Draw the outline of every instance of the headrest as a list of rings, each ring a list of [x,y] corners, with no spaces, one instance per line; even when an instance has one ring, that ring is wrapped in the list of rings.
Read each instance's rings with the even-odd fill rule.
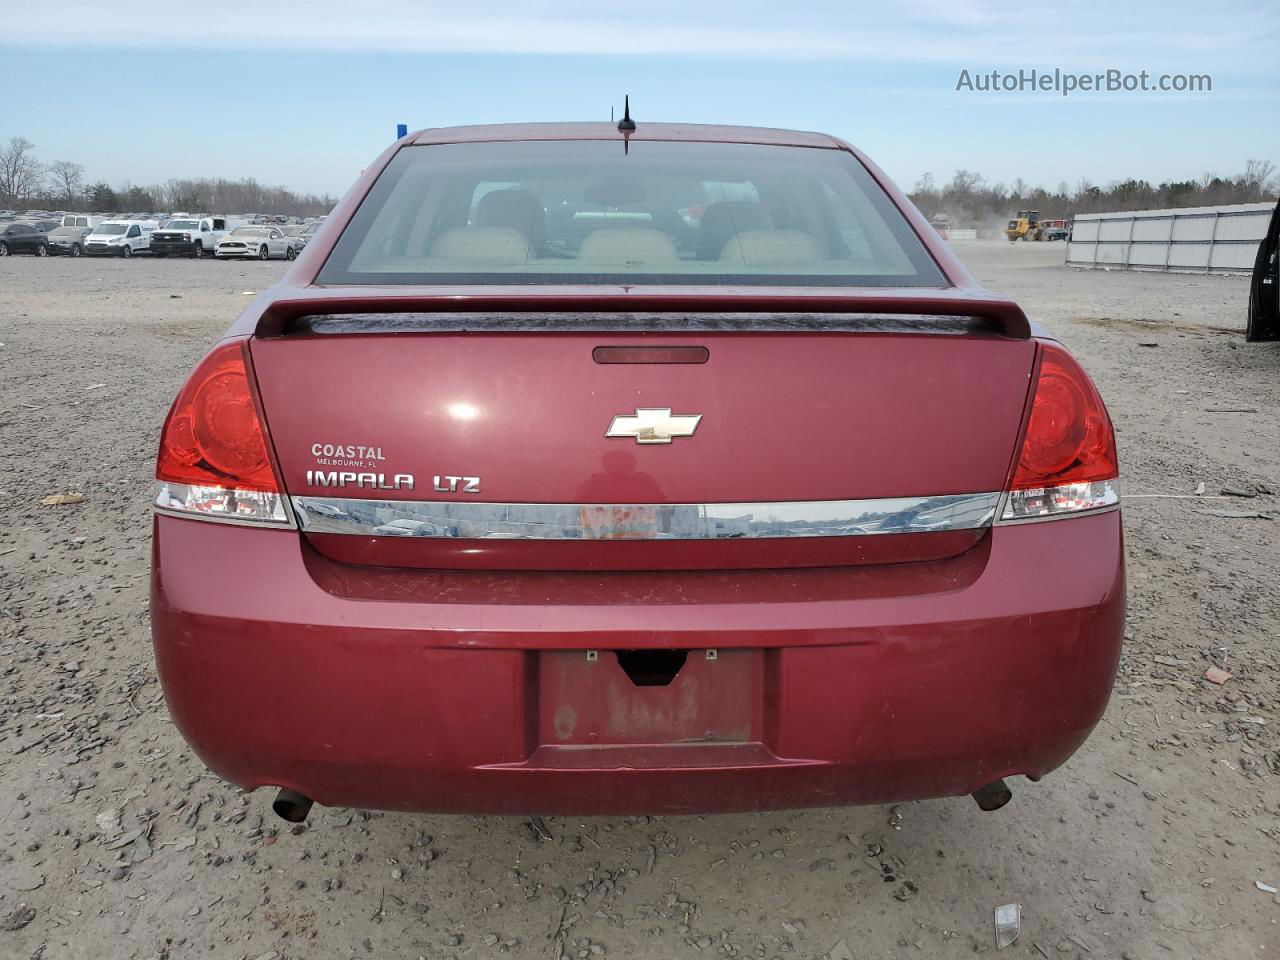
[[[768,229],[773,226],[770,216],[762,205],[754,201],[718,201],[707,206],[700,220],[697,253],[698,260],[718,260],[729,238],[739,231]]]
[[[516,188],[490,191],[482,197],[477,206],[473,225],[481,227],[509,227],[520,231],[527,238],[537,241],[543,232],[545,223],[545,211],[538,197],[532,191]]]

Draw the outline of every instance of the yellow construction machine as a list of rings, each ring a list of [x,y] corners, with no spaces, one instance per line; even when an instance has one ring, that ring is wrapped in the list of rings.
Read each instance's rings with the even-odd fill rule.
[[[1013,242],[1019,239],[1029,241],[1041,239],[1041,225],[1038,211],[1019,210],[1014,218],[1009,221],[1004,231],[1009,241]]]

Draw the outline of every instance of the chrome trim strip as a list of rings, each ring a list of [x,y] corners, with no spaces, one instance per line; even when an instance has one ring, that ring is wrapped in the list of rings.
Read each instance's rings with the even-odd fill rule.
[[[439,501],[401,501],[295,496],[291,499],[299,527],[306,532],[368,536],[412,536],[434,538],[549,540],[695,540],[850,536],[977,529],[992,525],[1002,493],[988,493],[860,500],[682,504],[558,504]]]

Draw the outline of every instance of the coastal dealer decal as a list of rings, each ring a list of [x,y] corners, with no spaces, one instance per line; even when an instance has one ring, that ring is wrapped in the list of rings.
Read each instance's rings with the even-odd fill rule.
[[[312,445],[311,452],[317,464],[329,466],[370,468],[385,460],[381,447],[349,444],[327,444],[317,443]]]
[[[380,446],[315,443],[310,449],[317,465],[342,467],[347,469],[335,470],[306,470],[306,484],[312,487],[339,488],[352,486],[369,489],[392,490],[413,490],[416,484],[412,474],[388,474],[377,469],[386,459]],[[479,494],[480,490],[480,477],[438,475],[433,477],[433,490],[440,492]]]

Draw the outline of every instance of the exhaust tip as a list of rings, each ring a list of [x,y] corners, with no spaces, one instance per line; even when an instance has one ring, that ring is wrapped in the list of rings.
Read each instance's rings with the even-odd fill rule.
[[[1012,798],[1012,790],[1002,778],[984,786],[971,795],[981,810],[989,812],[998,810],[1007,804]]]
[[[281,788],[277,794],[272,804],[273,812],[284,820],[291,823],[301,823],[306,819],[313,805],[312,799],[294,791],[288,788]]]

